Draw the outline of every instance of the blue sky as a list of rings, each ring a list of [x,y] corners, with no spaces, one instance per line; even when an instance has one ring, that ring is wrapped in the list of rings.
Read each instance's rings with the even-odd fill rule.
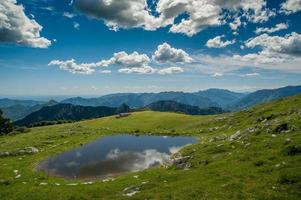
[[[237,91],[251,91],[263,88],[274,88],[289,85],[301,85],[301,0],[280,1],[276,0],[234,0],[232,4],[226,1],[190,0],[180,0],[176,1],[166,0],[149,1],[141,0],[85,0],[16,0],[5,0],[0,2],[0,11],[5,15],[0,17],[0,96],[49,96],[54,95],[75,96],[97,96],[108,93],[125,92],[193,91],[211,88],[224,88]],[[21,14],[15,14],[18,8]]]

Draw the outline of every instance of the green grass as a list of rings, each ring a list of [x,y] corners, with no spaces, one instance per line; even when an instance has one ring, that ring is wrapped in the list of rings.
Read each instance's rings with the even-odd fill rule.
[[[299,95],[239,112],[215,116],[190,116],[171,113],[149,112],[137,112],[128,117],[118,119],[111,117],[66,124],[34,128],[28,133],[0,137],[0,152],[15,152],[26,147],[33,146],[41,150],[39,153],[33,155],[0,157],[0,196],[1,200],[26,199],[30,200],[39,199],[130,199],[265,199],[301,199],[301,154],[296,150],[295,146],[301,147],[301,96]],[[43,173],[35,170],[36,163],[50,156],[73,148],[106,135],[121,134],[121,133],[134,134],[183,135],[192,135],[200,138],[198,143],[183,149],[182,154],[193,156],[190,160],[192,167],[188,170],[180,170],[173,167],[166,169],[161,167],[121,176],[113,181],[104,183],[100,180],[96,180],[90,185],[83,185],[82,181],[67,180],[60,178],[50,177]],[[258,126],[255,132],[249,134],[247,138],[233,141],[229,141],[229,136],[239,130],[243,133],[246,129]],[[140,187],[140,192],[131,197],[122,196],[124,188],[135,185]],[[279,132],[279,125],[288,123],[290,132]],[[215,135],[225,139],[219,141],[209,142]],[[15,178],[14,170],[19,170],[20,178]],[[291,139],[291,143],[284,143],[287,138]],[[69,183],[78,183],[78,186],[70,186]],[[139,174],[138,179],[132,177]],[[43,182],[48,185],[39,185]],[[266,117],[269,120],[263,121]],[[59,186],[54,184],[59,182]]]

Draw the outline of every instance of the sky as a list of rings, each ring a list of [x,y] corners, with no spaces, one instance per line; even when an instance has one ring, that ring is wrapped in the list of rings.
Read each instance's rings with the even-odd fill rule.
[[[301,85],[301,0],[124,0],[1,0],[0,5],[0,96],[98,96],[111,93],[128,92],[144,92],[181,91],[190,92],[212,88],[220,88],[243,92],[267,88],[276,88],[289,85]]]

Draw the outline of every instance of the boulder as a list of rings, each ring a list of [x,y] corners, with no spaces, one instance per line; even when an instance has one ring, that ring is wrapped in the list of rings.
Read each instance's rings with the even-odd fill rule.
[[[213,138],[208,141],[210,142],[214,142],[222,140],[221,137],[217,136],[214,136]]]
[[[172,161],[172,165],[180,169],[189,169],[191,166],[189,162],[188,164],[188,160],[192,157],[188,156],[182,156],[184,157],[174,158]]]
[[[241,132],[239,129],[236,133],[230,136],[230,141],[236,140],[240,138],[241,136]]]

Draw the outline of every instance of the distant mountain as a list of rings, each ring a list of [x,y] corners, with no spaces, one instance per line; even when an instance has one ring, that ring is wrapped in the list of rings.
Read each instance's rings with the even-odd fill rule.
[[[56,104],[56,105],[44,107],[37,111],[30,114],[24,118],[13,123],[16,125],[23,126],[29,126],[35,123],[43,121],[56,121],[67,120],[78,121],[84,119],[89,119],[96,118],[113,115],[118,113],[119,112],[126,112],[130,109],[129,108],[128,106],[124,105],[118,108],[108,107],[100,106],[102,107],[87,107],[69,104]]]
[[[11,120],[11,121],[15,121],[21,119],[30,114],[41,109],[42,108],[46,106],[51,106],[56,104],[59,103],[53,100],[50,100],[49,102],[41,104],[37,104],[33,106],[27,106],[18,104],[7,107],[3,107],[2,109],[3,113],[3,116]]]
[[[194,94],[196,94],[209,99],[214,102],[218,104],[219,106],[224,108],[236,102],[247,95],[246,93],[241,93],[233,92],[228,90],[222,89],[207,89],[209,90],[200,91],[196,93]]]
[[[301,86],[289,86],[285,87],[276,89],[270,89],[260,90],[249,94],[241,99],[230,107],[230,109],[235,110],[239,110],[252,106],[263,103],[265,103],[282,98],[295,95],[301,93]]]
[[[36,105],[46,103],[42,101],[26,100],[17,100],[13,99],[3,98],[4,99],[0,99],[0,108],[8,107],[17,105],[26,106],[34,106]]]
[[[158,101],[148,105],[143,108],[144,110],[148,110],[164,112],[174,112],[187,114],[192,115],[207,115],[224,113],[225,111],[220,108],[216,107],[203,108],[203,109],[200,108],[196,106],[193,106],[176,102],[174,101]]]
[[[129,93],[113,94],[107,95],[97,98],[93,98],[87,99],[79,97],[66,99],[60,103],[69,103],[74,105],[91,106],[107,106],[114,107],[118,106],[123,103],[127,104],[131,107],[136,108],[143,107],[157,101],[166,100],[177,101],[177,102],[189,105],[197,106],[201,108],[214,107],[218,107],[219,105],[208,98],[193,93],[175,92],[163,92],[159,93]]]

